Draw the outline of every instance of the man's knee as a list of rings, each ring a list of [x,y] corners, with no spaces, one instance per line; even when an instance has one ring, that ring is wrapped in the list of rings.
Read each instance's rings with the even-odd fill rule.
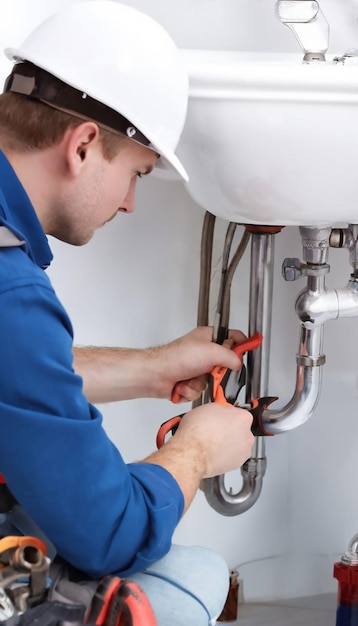
[[[208,549],[196,546],[181,546],[173,545],[169,553],[151,566],[143,574],[139,574],[134,577],[146,593],[152,605],[158,621],[158,626],[170,624],[174,626],[186,625],[192,623],[203,625],[213,624],[223,608],[227,595],[229,583],[229,572],[227,564],[222,557]]]

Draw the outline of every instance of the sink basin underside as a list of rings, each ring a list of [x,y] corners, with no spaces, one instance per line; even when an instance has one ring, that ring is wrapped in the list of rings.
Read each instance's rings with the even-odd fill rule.
[[[358,64],[325,63],[303,64],[299,57],[260,54],[248,61],[248,53],[223,53],[208,51],[185,51],[190,77],[190,96],[187,119],[178,149],[178,153],[189,174],[188,192],[200,206],[218,216],[234,222],[271,225],[304,225],[333,224],[339,222],[358,223]]]

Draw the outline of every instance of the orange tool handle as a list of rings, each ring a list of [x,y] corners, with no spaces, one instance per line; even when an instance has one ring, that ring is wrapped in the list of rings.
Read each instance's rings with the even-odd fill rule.
[[[232,350],[239,356],[243,354],[248,351],[251,351],[259,347],[262,343],[263,337],[260,333],[256,332],[251,336],[247,339],[240,343],[233,346]]]
[[[47,552],[47,547],[45,543],[41,540],[36,537],[32,536],[15,536],[9,535],[0,539],[0,554],[10,549],[13,549],[21,547],[26,547],[31,546],[39,550],[46,556]]]
[[[167,434],[174,429],[176,429],[180,422],[182,415],[176,416],[171,418],[162,424],[159,429],[157,433],[156,442],[157,448],[158,450],[164,445]]]
[[[180,394],[177,390],[175,385],[173,392],[172,391],[171,401],[174,403],[179,403],[180,398]]]

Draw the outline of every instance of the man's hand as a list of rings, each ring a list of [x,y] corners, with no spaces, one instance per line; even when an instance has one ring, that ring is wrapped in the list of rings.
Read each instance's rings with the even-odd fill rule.
[[[255,438],[251,432],[252,416],[248,411],[240,408],[209,403],[194,409],[184,415],[174,436],[169,439],[160,450],[154,453],[143,461],[160,465],[169,471],[177,481],[183,493],[186,510],[193,499],[202,479],[219,475],[238,468],[250,457]]]
[[[172,399],[174,391],[178,402],[191,402],[197,399],[207,386],[208,375],[215,366],[219,365],[235,371],[241,370],[242,361],[231,349],[233,345],[240,343],[247,338],[240,330],[230,330],[228,339],[221,345],[212,342],[212,327],[199,327],[180,338],[158,349],[160,353],[162,373],[157,381],[158,385],[157,397]]]

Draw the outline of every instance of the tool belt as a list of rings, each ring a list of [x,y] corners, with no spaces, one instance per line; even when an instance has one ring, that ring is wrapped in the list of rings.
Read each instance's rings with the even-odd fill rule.
[[[8,536],[0,539],[0,622],[6,626],[56,626],[65,622],[75,622],[76,626],[84,624],[99,626],[157,626],[156,619],[146,596],[137,583],[109,575],[98,581],[88,579],[75,581],[71,579],[71,568],[68,564],[59,562],[52,563],[46,556],[46,544],[40,539],[30,536]]]
[[[52,561],[48,556],[50,543],[36,536],[24,535],[8,535],[0,538],[0,626],[60,626],[66,622],[75,623],[74,626],[89,624],[96,626],[158,626],[148,599],[138,584],[132,581],[109,575],[98,581],[86,578],[83,574],[58,557]],[[5,481],[0,474],[0,514],[4,516],[15,517],[17,509],[21,508],[9,490]],[[26,516],[24,525],[28,522]]]

